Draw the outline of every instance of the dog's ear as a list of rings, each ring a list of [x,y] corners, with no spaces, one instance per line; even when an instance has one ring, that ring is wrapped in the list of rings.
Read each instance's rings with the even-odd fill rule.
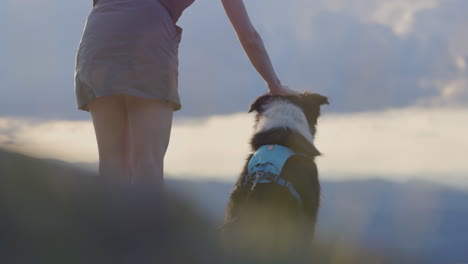
[[[261,113],[262,111],[262,106],[269,102],[271,102],[270,101],[272,97],[270,94],[266,94],[262,96],[261,96],[255,100],[253,104],[251,104],[249,111],[249,113],[256,111],[257,113]]]
[[[315,135],[316,131],[316,126],[317,120],[320,115],[320,109],[321,105],[328,104],[329,104],[328,98],[319,94],[313,93],[307,93],[307,92],[302,95],[301,96],[302,102],[302,106],[310,127],[313,135]]]
[[[301,95],[301,96],[304,102],[304,105],[313,106],[320,106],[325,104],[329,104],[328,98],[319,94],[306,92]]]
[[[315,115],[317,118],[320,114],[320,107],[325,104],[329,104],[328,98],[319,94],[313,93],[307,93],[307,92],[301,95],[301,104],[307,116],[308,115]]]

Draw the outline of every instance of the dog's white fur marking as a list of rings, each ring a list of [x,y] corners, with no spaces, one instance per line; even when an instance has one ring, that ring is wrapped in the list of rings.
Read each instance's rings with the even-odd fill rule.
[[[310,143],[313,143],[314,139],[313,135],[311,133],[308,121],[302,109],[294,104],[284,100],[275,100],[263,106],[264,110],[256,127],[256,132],[263,132],[269,130],[273,128],[282,127],[286,127],[296,131],[306,138]]]

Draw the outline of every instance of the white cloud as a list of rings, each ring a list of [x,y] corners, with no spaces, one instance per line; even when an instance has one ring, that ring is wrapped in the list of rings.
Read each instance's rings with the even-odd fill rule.
[[[348,179],[364,177],[382,177],[391,180],[406,180],[417,179],[468,187],[468,168],[466,153],[468,146],[468,123],[465,119],[468,115],[468,108],[408,108],[388,111],[351,114],[326,114],[320,119],[316,141],[317,147],[325,154],[317,160],[322,179]],[[232,181],[238,174],[249,151],[248,141],[253,131],[252,116],[245,114],[236,114],[225,116],[214,116],[207,119],[187,119],[177,120],[174,125],[170,146],[166,159],[166,172],[175,177],[212,178]],[[3,118],[0,122],[0,146],[42,157],[61,159],[74,162],[91,162],[97,160],[97,151],[92,124],[88,122],[53,121],[44,123],[34,123],[24,120],[11,120]],[[16,124],[14,131],[14,143],[7,144],[1,139],[13,134],[3,132],[12,128],[4,124]]]
[[[414,0],[410,1],[404,0],[393,0],[391,1],[386,0],[382,1],[379,1],[379,4],[375,10],[372,10],[368,19],[372,22],[376,22],[385,25],[390,26],[396,35],[404,36],[410,33],[414,22],[416,13],[428,9],[436,8],[440,4],[440,0]]]
[[[467,85],[466,81],[467,80],[463,78],[461,79],[457,79],[450,82],[444,85],[442,89],[442,99],[449,101],[453,101],[454,100],[450,100],[462,95],[466,90]]]
[[[455,59],[455,63],[460,70],[462,70],[466,69],[466,62],[464,57],[460,56],[459,56]]]
[[[419,174],[447,174],[468,173],[468,166],[465,153],[468,148],[468,140],[466,136],[468,132],[468,122],[464,122],[468,114],[468,109],[459,109],[441,108],[435,109],[411,108],[410,109],[394,110],[375,113],[366,113],[346,115],[331,115],[321,120],[317,145],[326,155],[318,161],[323,171],[335,173],[374,174],[404,175]]]
[[[438,88],[439,92],[435,97],[421,100],[419,103],[429,105],[467,105],[468,99],[468,69],[466,68],[465,59],[460,56],[454,59],[454,64],[458,69],[444,79],[427,80],[422,82],[422,86],[433,86]]]
[[[174,175],[196,175],[202,177],[226,178],[240,173],[241,168],[249,150],[248,140],[253,131],[253,119],[249,116],[245,114],[237,114],[226,116],[214,116],[208,119],[187,123],[176,124],[174,127],[169,148],[166,159],[166,169],[169,174]]]
[[[53,121],[41,122],[37,120],[23,119],[14,119],[0,118],[0,147],[5,149],[24,153],[35,157],[60,159],[71,162],[93,162],[97,161],[98,157],[96,149],[97,148],[92,123],[85,121]]]
[[[351,1],[347,0],[302,0],[296,1],[286,4],[280,0],[270,0],[266,9],[264,2],[258,1],[252,2],[248,2],[247,5],[252,8],[256,16],[260,10],[264,10],[261,15],[253,17],[259,21],[262,26],[267,28],[270,32],[274,32],[275,28],[287,26],[293,27],[289,30],[296,33],[298,37],[304,38],[311,26],[311,17],[324,12],[329,12],[338,13],[354,17],[364,23],[375,23],[389,27],[397,36],[404,36],[411,33],[413,24],[417,13],[425,10],[437,8],[441,4],[441,0],[355,0]],[[288,19],[279,19],[277,18],[287,18]]]

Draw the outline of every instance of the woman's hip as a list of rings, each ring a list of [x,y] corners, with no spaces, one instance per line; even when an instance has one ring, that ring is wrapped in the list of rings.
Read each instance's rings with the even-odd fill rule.
[[[102,49],[112,51],[129,51],[133,49],[144,47],[164,48],[169,52],[176,52],[178,47],[178,35],[172,19],[165,8],[155,0],[101,0],[94,8],[89,15],[80,44],[80,49]]]
[[[165,8],[155,0],[101,0],[91,12],[88,18],[77,53],[77,70],[84,71],[93,65],[100,65],[125,64],[129,65],[154,64],[166,65],[175,70],[178,65],[178,34],[172,19]]]

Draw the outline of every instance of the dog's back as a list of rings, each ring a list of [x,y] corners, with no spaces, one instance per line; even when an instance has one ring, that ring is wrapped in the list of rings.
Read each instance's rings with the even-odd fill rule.
[[[312,241],[320,200],[320,188],[315,158],[319,153],[308,138],[313,137],[319,112],[307,113],[298,122],[306,123],[310,134],[306,135],[298,129],[294,129],[295,124],[290,124],[286,126],[276,126],[272,120],[262,120],[262,114],[268,111],[268,107],[283,104],[289,112],[295,111],[294,106],[288,105],[289,100],[267,96],[258,99],[253,106],[257,114],[257,127],[261,122],[268,123],[268,129],[258,129],[251,141],[252,148],[255,152],[262,146],[273,144],[285,147],[295,153],[288,158],[279,176],[282,182],[289,183],[281,185],[276,182],[257,184],[249,180],[249,165],[252,155],[248,158],[243,170],[232,192],[226,213],[224,231],[226,239],[230,242],[229,246],[250,254],[263,256],[268,260],[290,259],[298,256],[303,257],[310,247]],[[313,109],[319,110],[320,104],[326,103],[326,98],[316,95],[311,96],[320,97]],[[274,105],[275,100],[281,100],[280,104]],[[290,184],[294,190],[287,188]],[[304,111],[305,107],[301,107],[300,111]],[[299,100],[294,97],[290,100]]]

